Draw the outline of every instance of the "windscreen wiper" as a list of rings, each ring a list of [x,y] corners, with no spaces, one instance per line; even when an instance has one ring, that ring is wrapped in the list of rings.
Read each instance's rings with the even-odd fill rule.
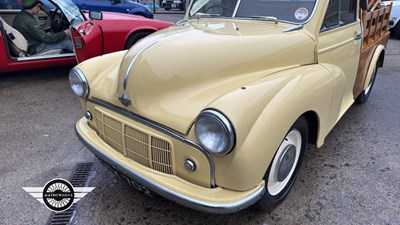
[[[203,17],[217,17],[221,15],[219,14],[215,14],[201,13],[197,13],[195,14],[196,18]]]
[[[254,19],[259,19],[269,21],[273,21],[276,25],[278,21],[277,17],[271,16],[262,16],[254,15],[250,17]]]

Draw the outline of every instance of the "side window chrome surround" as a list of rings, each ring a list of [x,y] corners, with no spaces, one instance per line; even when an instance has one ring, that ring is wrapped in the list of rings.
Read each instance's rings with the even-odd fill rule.
[[[320,33],[324,32],[341,27],[342,27],[353,24],[358,21],[359,21],[359,18],[357,18],[357,0],[330,0],[330,2],[326,11],[326,12],[323,23],[321,26]],[[330,17],[333,17],[335,23],[332,23],[332,25],[326,25],[327,17],[327,15],[329,11],[333,11],[333,12]],[[348,7],[343,10],[343,5],[344,7],[347,2]],[[333,10],[331,9],[329,7],[333,8]],[[348,16],[350,15],[351,17]]]

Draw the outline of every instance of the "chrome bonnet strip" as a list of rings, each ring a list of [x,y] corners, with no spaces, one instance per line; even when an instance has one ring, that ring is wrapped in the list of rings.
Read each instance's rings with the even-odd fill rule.
[[[140,123],[150,127],[163,133],[171,137],[191,146],[199,150],[203,154],[204,154],[208,161],[210,166],[210,179],[211,187],[216,187],[215,170],[215,166],[214,161],[209,152],[207,151],[201,146],[188,139],[172,130],[166,127],[157,124],[144,118],[134,114],[130,112],[125,109],[110,104],[101,100],[93,98],[89,98],[88,101],[106,108],[127,117]]]
[[[257,202],[265,193],[265,185],[259,187],[259,189],[249,196],[240,200],[236,202],[223,204],[215,204],[207,202],[197,200],[187,196],[178,193],[166,188],[128,168],[109,157],[99,150],[94,146],[90,143],[85,140],[79,133],[75,126],[75,131],[81,142],[101,160],[111,167],[116,170],[120,173],[137,182],[138,182],[148,188],[155,193],[168,199],[190,208],[201,211],[209,213],[224,214],[233,213],[250,206]]]
[[[129,77],[129,75],[134,64],[140,55],[147,49],[158,42],[159,41],[154,41],[156,42],[151,43],[139,51],[133,59],[129,65],[124,77],[124,81],[123,86],[125,93],[126,91],[127,85],[127,81]]]

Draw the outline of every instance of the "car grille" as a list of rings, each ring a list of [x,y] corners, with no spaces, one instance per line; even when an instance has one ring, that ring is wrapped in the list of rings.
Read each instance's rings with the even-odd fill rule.
[[[96,125],[96,131],[100,138],[117,151],[129,158],[145,166],[166,174],[173,174],[172,157],[172,144],[166,140],[160,138],[134,128],[95,109],[94,122]]]

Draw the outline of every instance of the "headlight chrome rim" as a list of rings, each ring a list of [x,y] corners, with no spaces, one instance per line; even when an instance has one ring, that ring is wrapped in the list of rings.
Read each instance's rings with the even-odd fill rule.
[[[235,139],[236,137],[234,129],[231,123],[227,117],[225,115],[218,111],[212,109],[208,109],[201,112],[196,120],[195,129],[196,136],[200,143],[202,147],[212,154],[224,155],[228,154],[233,150],[235,143]],[[218,150],[212,149],[205,143],[203,141],[200,137],[201,134],[199,134],[198,126],[199,126],[201,120],[206,117],[210,117],[208,118],[211,119],[215,120],[216,124],[217,125],[221,126],[222,130],[224,130],[226,137],[227,143],[224,149],[222,150]]]
[[[86,98],[87,97],[89,96],[89,89],[88,82],[82,71],[79,68],[75,67],[71,69],[71,70],[69,73],[69,80],[70,86],[73,91],[77,96]],[[82,93],[81,93],[73,87],[75,86],[73,85],[81,85],[82,91]],[[73,79],[78,79],[80,83],[76,83],[76,80]],[[76,77],[73,77],[74,76]]]

